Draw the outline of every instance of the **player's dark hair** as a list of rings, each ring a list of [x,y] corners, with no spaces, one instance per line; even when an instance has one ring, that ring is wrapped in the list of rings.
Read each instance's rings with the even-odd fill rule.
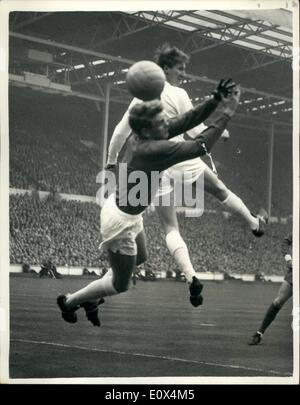
[[[155,51],[154,61],[158,64],[163,70],[164,66],[168,66],[170,68],[174,67],[176,64],[181,63],[187,63],[189,60],[189,56],[181,50],[178,48],[167,43],[165,43]]]
[[[152,121],[155,116],[163,111],[162,103],[158,100],[153,100],[151,101],[139,103],[135,105],[130,109],[129,114],[129,123],[133,131],[142,138],[142,129],[150,128],[152,124]]]

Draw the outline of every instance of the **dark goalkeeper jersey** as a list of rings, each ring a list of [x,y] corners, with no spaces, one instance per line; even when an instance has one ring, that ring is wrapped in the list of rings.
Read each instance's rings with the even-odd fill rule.
[[[129,214],[136,215],[144,211],[154,198],[159,187],[158,174],[177,163],[204,155],[210,149],[212,145],[219,137],[225,128],[230,118],[229,116],[222,114],[219,118],[206,129],[195,141],[175,142],[171,140],[143,140],[133,133],[127,140],[120,152],[118,158],[116,174],[116,203],[121,210]],[[169,139],[185,132],[204,121],[217,106],[217,102],[213,98],[183,114],[177,117],[169,119],[168,124]],[[135,195],[136,189],[138,197],[133,201],[131,197]]]

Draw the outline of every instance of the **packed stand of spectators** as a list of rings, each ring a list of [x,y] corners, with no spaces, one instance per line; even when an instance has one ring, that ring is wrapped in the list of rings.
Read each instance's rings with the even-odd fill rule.
[[[257,207],[267,207],[268,202],[269,156],[269,127],[264,128],[260,131],[249,130],[232,127],[229,128],[231,136],[227,142],[218,142],[213,150],[213,154],[220,178],[226,185],[230,189],[236,194],[241,197],[250,209],[257,209]],[[292,134],[282,134],[275,131],[272,173],[273,180],[272,185],[272,216],[281,217],[288,217],[292,211],[293,177],[292,140]],[[211,204],[210,200],[206,197],[208,203]]]
[[[24,189],[34,189],[42,191],[51,191],[55,190],[62,193],[95,196],[97,189],[96,178],[97,174],[100,170],[92,151],[85,144],[74,138],[73,134],[65,133],[59,129],[50,135],[44,132],[36,133],[35,131],[28,133],[18,129],[11,130],[10,143],[10,186],[15,188]]]
[[[178,215],[181,233],[189,249],[192,262],[198,272],[213,272],[246,274],[255,274],[259,272],[271,275],[277,274],[282,276],[284,269],[283,260],[281,256],[281,239],[287,235],[291,226],[291,222],[270,224],[265,235],[261,238],[255,238],[251,231],[237,218],[223,214],[221,209],[214,214],[205,213],[199,218],[189,218],[182,214]],[[167,250],[157,215],[152,214],[144,217],[145,228],[148,240],[149,256],[149,264],[153,269],[158,268],[165,270],[171,269],[176,271],[175,265]]]
[[[54,199],[52,196],[42,201],[27,195],[10,195],[10,263],[27,263],[31,265],[40,265],[44,259],[50,257],[56,266],[78,266],[101,267],[107,265],[105,254],[98,251],[100,233],[99,226],[99,206],[95,204]]]
[[[79,114],[73,113],[71,107],[68,115],[59,114],[57,107],[52,106],[52,110],[47,107],[47,112],[43,111],[41,106],[36,105],[32,107],[23,104],[11,107],[12,112],[10,122],[10,187],[25,189],[34,189],[44,191],[57,191],[63,193],[95,196],[99,186],[96,182],[96,177],[100,170],[100,161],[101,153],[99,140],[101,135],[101,123],[91,119],[100,113],[90,113],[92,117],[85,118],[88,114],[85,110]],[[225,143],[220,140],[214,149],[213,154],[220,178],[233,192],[241,197],[249,208],[267,207],[268,173],[268,134],[263,128],[261,132],[230,127],[230,139]],[[279,217],[287,217],[292,209],[292,181],[291,136],[280,136],[275,133],[274,149],[272,215]],[[220,209],[220,204],[209,195],[205,195],[205,208],[216,210]],[[111,117],[110,127],[113,127],[113,122],[116,117]],[[37,113],[37,107],[41,110]]]
[[[100,241],[99,218],[100,208],[97,204],[62,200],[51,196],[41,202],[37,196],[33,197],[26,195],[10,195],[10,263],[15,264],[28,263],[32,265],[38,265],[47,257],[51,257],[56,266],[66,266],[103,267],[108,265],[105,253],[99,252],[98,248]],[[188,218],[183,214],[179,214],[180,229],[190,251],[192,261],[197,271],[202,272],[219,272],[255,274],[259,272],[282,275],[284,269],[280,248],[282,239],[289,231],[291,223],[275,223],[268,226],[266,234],[261,238],[255,238],[247,227],[242,224],[239,219],[231,216],[227,219],[220,209],[215,214],[207,213],[197,218]],[[148,243],[149,258],[145,268],[153,270],[176,271],[175,264],[166,247],[158,217],[155,212],[144,215],[144,220]]]

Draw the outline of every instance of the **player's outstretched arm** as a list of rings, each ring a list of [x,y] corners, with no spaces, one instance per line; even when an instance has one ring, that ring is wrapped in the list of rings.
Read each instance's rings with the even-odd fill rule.
[[[228,123],[231,118],[235,113],[238,107],[240,99],[241,91],[240,86],[235,86],[232,92],[226,97],[222,95],[222,114],[199,136],[198,140],[204,143],[206,148],[207,152],[209,152],[220,137],[225,129]]]
[[[182,133],[186,132],[205,121],[216,109],[219,103],[224,99],[232,94],[233,90],[236,86],[231,79],[225,80],[221,80],[216,88],[213,92],[213,96],[209,99],[183,114],[179,116],[169,119],[169,138],[176,136]]]
[[[129,127],[128,120],[128,112],[127,110],[122,119],[117,125],[114,130],[109,146],[108,150],[107,165],[112,165],[116,164],[117,158],[117,157],[125,142],[131,132],[131,128]]]
[[[134,98],[131,102],[127,110],[124,114],[121,120],[117,125],[114,130],[113,134],[111,138],[108,150],[108,155],[107,159],[106,166],[110,167],[116,164],[118,155],[130,134],[132,133],[128,120],[129,112],[128,112],[130,108],[140,101],[138,99]]]
[[[223,108],[224,110],[220,117],[205,130],[200,137],[193,141],[177,142],[171,142],[167,140],[163,140],[154,142],[149,141],[147,145],[145,143],[143,149],[140,154],[139,159],[140,161],[135,163],[140,167],[150,167],[154,170],[164,170],[171,166],[180,162],[204,155],[208,152],[219,138],[236,110],[239,103],[240,95],[240,90],[238,87],[235,91],[228,95],[223,103]]]

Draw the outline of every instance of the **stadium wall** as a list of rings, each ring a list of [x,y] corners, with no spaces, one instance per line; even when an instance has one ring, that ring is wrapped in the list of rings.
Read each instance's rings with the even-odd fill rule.
[[[73,267],[69,267],[57,267],[57,271],[61,274],[67,276],[83,276],[83,267]],[[197,272],[197,277],[202,280],[209,281],[224,281],[224,274],[220,273],[204,272],[206,273]],[[252,274],[231,274],[231,275],[235,281],[251,282],[255,282],[255,276]],[[265,281],[268,281],[277,283],[281,283],[285,277],[282,276],[273,275],[269,276],[265,276]],[[10,273],[22,273],[22,265],[10,265]],[[102,269],[98,268],[88,267],[84,267],[91,272],[94,271],[98,275],[102,275]],[[165,270],[160,272],[156,272],[157,279],[167,279]],[[42,267],[39,266],[31,266],[30,268],[38,273]],[[144,275],[144,271],[142,269],[141,273]],[[174,280],[175,278],[175,271],[174,273]]]
[[[83,268],[85,268],[89,270],[90,271],[94,271],[97,275],[101,275],[102,273],[102,269],[98,268],[90,268],[82,266],[83,267],[72,267],[66,266],[62,267],[58,266],[60,267],[56,267],[57,271],[61,274],[67,276],[71,275],[74,276],[79,276],[83,275]],[[10,265],[10,273],[22,273],[22,265],[16,265],[12,264],[14,265]],[[38,273],[41,269],[41,266],[37,265],[30,266],[30,270],[34,270]]]
[[[9,188],[9,193],[13,195],[23,195],[27,194],[32,195],[33,193],[37,193],[38,194],[40,199],[43,200],[47,198],[51,193],[49,192],[44,191],[28,190],[13,188]],[[62,199],[71,201],[71,200],[75,201],[96,203],[96,199],[95,197],[80,195],[75,195],[69,194],[59,193],[59,195]]]

